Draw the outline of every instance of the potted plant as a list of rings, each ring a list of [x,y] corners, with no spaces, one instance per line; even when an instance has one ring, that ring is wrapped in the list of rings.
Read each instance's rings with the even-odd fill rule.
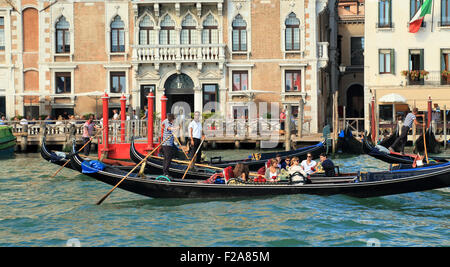
[[[442,80],[442,84],[450,84],[450,70],[444,70],[441,72]]]
[[[405,70],[400,73],[407,78],[408,78],[412,85],[413,84],[423,84],[421,83],[429,74],[429,72],[425,70],[415,70],[407,71],[409,70]],[[419,81],[419,83],[416,82]]]

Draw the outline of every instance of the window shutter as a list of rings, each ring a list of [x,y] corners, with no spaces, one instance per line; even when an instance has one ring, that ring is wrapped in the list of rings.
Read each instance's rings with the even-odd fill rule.
[[[424,70],[424,51],[422,48],[420,51],[420,70]]]
[[[396,50],[392,49],[390,51],[390,56],[391,72],[393,74],[395,74],[395,51]]]
[[[379,66],[379,73],[385,72],[384,71],[382,68],[382,63],[381,58],[382,54],[381,53],[381,49],[379,49],[378,52]]]
[[[378,1],[378,26],[380,26],[382,22],[381,19],[381,13],[382,15],[381,6],[381,1]]]
[[[389,14],[388,23],[391,28],[392,26],[392,2],[393,1],[389,0]]]

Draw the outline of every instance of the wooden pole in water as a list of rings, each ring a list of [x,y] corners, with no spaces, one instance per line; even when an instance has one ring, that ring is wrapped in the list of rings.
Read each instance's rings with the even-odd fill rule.
[[[291,135],[291,104],[287,104],[286,109],[286,113],[285,111],[286,116],[285,123],[285,149],[286,151],[290,151],[291,149],[291,144],[290,146],[291,140],[290,141]]]
[[[443,112],[444,112],[443,116],[443,120],[444,124],[443,123],[444,139],[444,150],[448,149],[447,148],[447,121],[446,110],[447,112],[446,107],[446,105],[444,105],[444,109]]]

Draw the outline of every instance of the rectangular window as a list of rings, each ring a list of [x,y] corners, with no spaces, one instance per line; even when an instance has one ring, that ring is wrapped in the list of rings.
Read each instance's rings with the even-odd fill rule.
[[[380,49],[379,52],[379,73],[382,74],[388,74],[388,73],[392,74],[396,73],[393,71],[395,70],[394,65],[395,60],[394,51],[393,49]]]
[[[4,22],[4,17],[0,17],[0,50],[5,50],[5,39]]]
[[[111,52],[125,52],[125,33],[124,29],[121,29],[115,28],[111,30]]]
[[[393,105],[391,104],[387,105],[379,105],[379,116],[380,120],[385,121],[392,121],[393,119]]]
[[[71,73],[69,72],[59,72],[55,73],[55,88],[56,94],[67,94],[71,93]]]
[[[286,92],[301,91],[301,71],[299,70],[296,70],[292,71],[286,71],[285,74],[285,90]]]
[[[351,65],[360,65],[360,66],[364,65],[364,37],[351,37]]]
[[[238,29],[233,29],[232,34],[232,47],[233,51],[247,51],[247,33],[246,29],[236,28]]]
[[[441,0],[441,26],[450,26],[450,0]]]
[[[110,82],[111,90],[110,88],[111,93],[126,93],[126,77],[125,72],[111,72],[110,75]]]
[[[203,106],[204,106],[211,102],[219,102],[218,95],[218,85],[216,84],[206,84],[204,85],[203,86]],[[217,110],[218,107],[214,106],[210,106],[213,104],[209,104],[207,107],[208,110],[212,110],[211,109]]]
[[[378,9],[379,16],[378,27],[384,27],[388,28],[392,27],[391,8],[391,0],[379,0],[379,11]]]
[[[441,85],[450,85],[450,75],[447,73],[450,72],[450,49],[441,49]]]
[[[233,71],[233,75],[232,73],[233,79],[233,84],[232,91],[244,91],[248,90],[248,72],[246,71]]]

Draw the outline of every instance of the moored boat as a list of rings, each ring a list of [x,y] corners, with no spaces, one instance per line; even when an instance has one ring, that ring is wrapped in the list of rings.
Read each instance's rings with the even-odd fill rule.
[[[268,160],[274,158],[278,155],[284,160],[287,156],[293,157],[294,156],[299,157],[300,161],[306,159],[306,155],[311,152],[313,158],[317,158],[325,149],[324,142],[317,143],[319,144],[289,151],[262,153],[254,153],[246,159],[236,160],[231,160],[223,161],[221,158],[217,161],[204,162],[201,164],[219,168],[225,168],[229,166],[234,166],[239,163],[247,165],[250,171],[256,171],[267,163]],[[157,173],[161,173],[162,167],[162,158],[152,157],[147,158],[147,164],[148,168],[153,168]],[[130,157],[133,162],[138,163],[146,157],[137,150],[134,144],[134,140],[131,140],[130,151]],[[172,161],[170,168],[173,172],[183,174],[186,168],[185,164],[177,164],[176,162]],[[198,168],[200,172],[208,171],[201,168]],[[194,174],[195,177],[202,174]]]
[[[0,125],[0,158],[4,158],[11,157],[14,153],[14,151],[16,143],[16,137],[13,135],[11,127],[2,125],[1,127]]]
[[[321,177],[309,184],[291,184],[287,182],[271,183],[238,183],[228,184],[202,183],[197,180],[170,178],[162,176],[152,175],[140,176],[134,173],[127,177],[118,187],[124,190],[149,197],[160,198],[214,198],[247,197],[282,195],[295,194],[332,195],[341,194],[357,197],[373,197],[421,191],[447,187],[450,185],[450,163],[421,168],[361,173],[343,177]],[[114,186],[126,176],[128,172],[106,165],[103,169],[97,169],[85,174],[107,184]],[[75,154],[71,154],[72,163],[77,170],[82,170],[83,159]]]
[[[338,137],[337,146],[337,150],[342,153],[350,154],[354,154],[358,155],[364,153],[362,147],[362,142],[355,138],[350,128],[346,127],[345,129],[341,131]]]
[[[372,143],[370,138],[366,135],[363,139],[363,151],[367,154],[373,157],[388,163],[413,164],[415,160],[417,155],[407,154],[403,154],[395,152],[390,151],[385,147],[381,145],[376,146]],[[436,164],[445,163],[449,161],[445,158],[439,157],[430,157],[429,160],[431,160],[432,164]]]

